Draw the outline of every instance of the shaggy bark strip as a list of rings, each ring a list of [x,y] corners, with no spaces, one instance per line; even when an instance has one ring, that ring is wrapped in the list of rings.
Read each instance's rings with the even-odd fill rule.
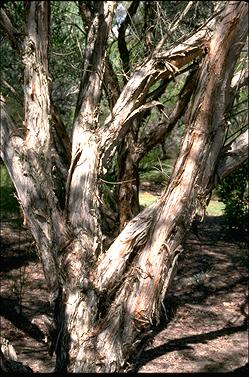
[[[111,25],[115,2],[98,3],[99,10],[93,18],[91,27],[88,33],[88,43],[85,58],[84,72],[82,78],[73,130],[72,151],[72,159],[68,177],[67,190],[67,204],[68,218],[75,229],[89,229],[91,233],[95,233],[94,228],[96,225],[96,221],[91,225],[93,212],[96,211],[96,204],[97,186],[98,154],[97,135],[96,129],[98,120],[98,109],[105,62],[105,49],[107,38]],[[85,188],[90,190],[83,190]]]
[[[23,62],[25,66],[24,74],[25,112],[25,128],[17,129],[8,115],[3,102],[1,102],[2,138],[2,155],[16,188],[20,202],[26,219],[29,223],[31,230],[37,244],[37,248],[42,262],[46,279],[52,292],[56,291],[58,285],[57,278],[56,256],[65,241],[65,232],[63,219],[57,207],[57,199],[53,190],[53,181],[51,173],[50,148],[49,102],[48,83],[47,45],[48,41],[48,3],[40,2],[27,3],[27,33],[24,45]],[[38,14],[37,19],[34,14]]]
[[[60,348],[57,352],[57,371],[65,370],[66,362],[63,355],[67,354],[69,362],[68,372],[86,371],[84,372],[95,372],[95,359],[94,355],[95,343],[94,338],[88,336],[96,320],[98,301],[97,295],[89,281],[92,269],[97,256],[101,248],[101,238],[98,203],[98,177],[99,157],[97,128],[99,111],[99,103],[104,72],[106,44],[112,21],[113,12],[116,5],[114,1],[96,3],[96,11],[92,16],[92,20],[87,37],[87,46],[85,56],[84,67],[76,109],[72,140],[72,158],[67,180],[65,213],[74,234],[74,240],[63,256],[62,261],[64,280],[62,300],[65,316],[61,321],[62,330],[60,344]]]
[[[7,167],[16,189],[21,207],[23,209],[25,220],[28,222],[37,245],[38,252],[42,262],[46,279],[51,290],[56,290],[57,284],[57,271],[53,253],[63,243],[63,224],[59,213],[56,207],[48,208],[47,197],[52,194],[50,188],[43,183],[42,190],[38,190],[36,177],[33,176],[30,163],[27,156],[23,136],[15,126],[8,114],[2,98],[1,100],[1,156]],[[36,167],[40,169],[37,160]],[[53,213],[51,220],[51,209]]]

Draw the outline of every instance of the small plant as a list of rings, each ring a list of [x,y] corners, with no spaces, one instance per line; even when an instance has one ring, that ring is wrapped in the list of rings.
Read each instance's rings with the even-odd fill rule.
[[[8,172],[6,168],[3,164],[0,164],[0,212],[1,218],[4,218],[9,216],[10,215],[16,215],[20,213],[20,207],[15,195],[16,190],[9,176]]]
[[[228,228],[243,232],[248,232],[249,205],[249,186],[248,173],[249,163],[247,159],[241,167],[225,179],[219,187],[218,194],[223,203],[225,204],[224,213],[225,218]]]

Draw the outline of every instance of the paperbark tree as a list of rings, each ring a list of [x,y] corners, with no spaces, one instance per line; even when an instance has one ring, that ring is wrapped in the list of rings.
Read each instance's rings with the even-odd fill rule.
[[[49,1],[26,2],[27,21],[26,36],[23,44],[25,124],[20,131],[9,116],[5,102],[1,98],[1,154],[16,188],[20,203],[34,238],[51,295],[51,305],[54,311],[54,320],[51,329],[52,342],[50,353],[56,352],[56,370],[72,372],[119,372],[127,369],[127,363],[139,347],[140,342],[148,333],[152,324],[158,322],[162,303],[175,271],[179,254],[184,240],[198,206],[205,206],[205,200],[215,184],[217,174],[221,177],[246,158],[245,150],[238,147],[233,148],[238,164],[231,163],[225,155],[220,159],[225,133],[224,116],[235,65],[246,37],[248,5],[243,2],[227,2],[220,13],[196,33],[171,49],[164,51],[162,41],[155,49],[153,54],[145,59],[132,73],[103,124],[99,122],[99,106],[105,68],[109,66],[106,57],[106,48],[116,2],[106,1],[91,3],[91,22],[88,29],[83,70],[72,132],[71,162],[69,167],[62,163],[53,136],[54,118],[50,98],[50,77],[48,69],[48,48]],[[147,97],[152,84],[173,76],[178,70],[193,61],[197,57],[201,57],[201,63],[196,74],[196,80],[188,110],[187,125],[179,156],[175,164],[170,181],[159,200],[132,219],[108,249],[104,251],[101,223],[101,189],[103,170],[133,123],[144,110],[156,104]],[[59,200],[58,174],[61,178],[61,186],[65,186],[64,201]],[[57,140],[64,141],[64,149],[68,150],[69,142],[57,131]],[[67,169],[67,179],[63,184],[63,174],[59,174],[63,169]],[[12,42],[14,37],[9,26]]]

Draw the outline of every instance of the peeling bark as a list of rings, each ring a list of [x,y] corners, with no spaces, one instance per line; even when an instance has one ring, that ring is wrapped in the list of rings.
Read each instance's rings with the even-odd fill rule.
[[[106,277],[104,281],[104,270],[100,268],[110,256],[109,251],[99,265],[98,272],[99,279],[97,287],[111,289],[113,281],[118,282],[125,268],[129,268],[126,274],[126,278],[120,287],[99,331],[98,340],[98,349],[101,356],[105,361],[100,371],[111,372],[122,369],[127,356],[134,350],[136,342],[141,341],[141,332],[146,334],[152,321],[159,318],[160,306],[173,275],[182,242],[193,217],[198,204],[205,205],[205,190],[214,172],[224,137],[223,117],[226,103],[226,93],[230,85],[234,65],[241,48],[235,41],[244,39],[246,32],[246,26],[245,19],[247,14],[246,5],[237,6],[233,3],[227,9],[226,14],[214,33],[215,43],[211,43],[209,51],[201,68],[199,83],[192,101],[187,130],[183,141],[181,153],[175,165],[170,184],[160,199],[160,209],[156,212],[146,235],[145,242],[141,247],[136,249],[136,255],[132,262],[129,258],[134,247],[127,250],[124,255],[124,247],[120,246],[120,252],[113,261],[109,259],[108,270],[105,269]],[[138,216],[124,230],[115,242],[117,247],[128,232],[135,233]],[[236,24],[236,15],[241,18],[241,22]],[[124,266],[122,271],[120,263]]]
[[[98,110],[104,73],[106,41],[111,27],[113,12],[115,8],[115,2],[108,1],[98,3],[96,12],[93,17],[88,33],[84,67],[76,109],[72,137],[72,158],[68,174],[66,190],[66,201],[65,210],[66,216],[74,235],[74,240],[63,255],[62,262],[64,277],[63,291],[61,299],[61,329],[59,349],[57,349],[57,371],[65,370],[68,357],[69,363],[68,371],[75,372],[83,370],[87,372],[94,372],[96,367],[94,358],[95,340],[89,334],[96,320],[98,304],[98,297],[90,282],[92,268],[101,249],[101,237],[99,203],[99,184],[98,180],[99,164],[99,153],[98,136],[96,130],[98,122]]]
[[[206,53],[206,47],[211,36],[210,32],[214,27],[215,23],[212,19],[206,26],[183,43],[168,51],[164,52],[157,52],[152,55],[152,58],[147,58],[134,72],[125,86],[111,113],[107,118],[103,126],[100,131],[100,146],[102,154],[102,164],[105,166],[115,147],[126,133],[129,128],[131,119],[137,114],[144,105],[144,101],[149,89],[156,81],[166,79],[173,76],[178,70],[192,61]]]

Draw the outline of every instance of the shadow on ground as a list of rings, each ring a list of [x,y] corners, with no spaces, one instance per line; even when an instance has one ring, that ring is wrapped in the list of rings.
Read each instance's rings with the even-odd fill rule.
[[[247,350],[248,344],[247,326],[248,320],[248,307],[247,292],[248,270],[242,257],[245,253],[246,241],[238,237],[233,238],[224,232],[224,222],[222,218],[207,217],[205,224],[197,226],[197,233],[191,233],[186,242],[184,251],[180,256],[178,270],[164,303],[165,310],[162,314],[160,324],[153,329],[153,335],[144,345],[143,350],[136,359],[134,373],[148,372],[172,373],[177,372],[217,372],[242,371],[248,368],[248,354]],[[6,223],[2,231],[1,274],[1,295],[0,300],[1,334],[12,342],[18,355],[18,360],[29,366],[36,372],[49,372],[53,370],[54,360],[50,360],[44,340],[43,315],[49,313],[49,298],[40,262],[36,255],[30,234],[24,229],[19,230]]]
[[[164,302],[165,311],[162,315],[160,323],[154,330],[151,338],[141,346],[143,350],[135,363],[134,373],[151,372],[165,372],[169,373],[186,372],[226,372],[236,370],[248,360],[248,339],[247,335],[248,323],[248,294],[247,290],[248,274],[248,267],[245,262],[244,253],[247,240],[237,237],[231,242],[231,236],[224,231],[224,221],[222,217],[207,217],[205,223],[199,227],[198,234],[191,233],[186,241],[184,253],[180,256],[178,270],[171,288]],[[230,348],[235,350],[234,356],[229,354]]]

